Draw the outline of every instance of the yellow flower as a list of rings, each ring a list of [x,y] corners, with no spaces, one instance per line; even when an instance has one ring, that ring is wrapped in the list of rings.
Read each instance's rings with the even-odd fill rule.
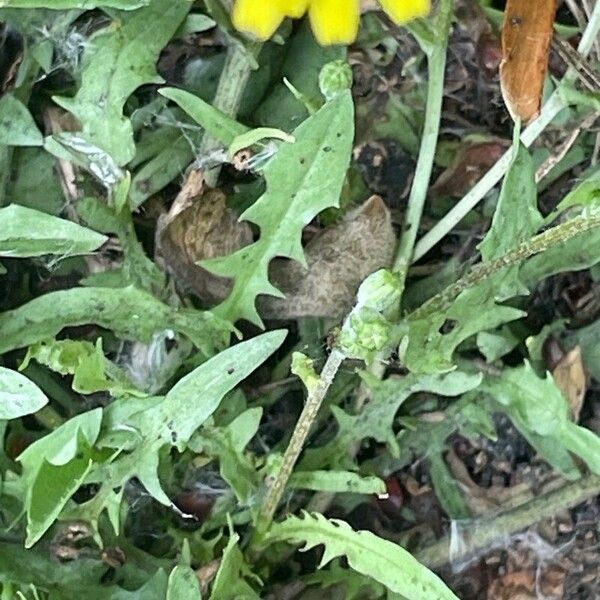
[[[310,21],[317,40],[323,45],[351,43],[356,37],[359,25],[360,9],[360,0],[236,0],[232,16],[233,24],[240,30],[254,35],[261,40],[271,38],[285,17],[299,18],[308,10]],[[430,11],[430,0],[378,0],[384,11],[398,24],[405,23],[417,17],[424,16]]]
[[[232,16],[233,23],[237,29],[253,34],[260,39],[265,40],[271,37],[275,32],[285,17],[299,18],[305,13],[308,6],[309,0],[236,0]]]

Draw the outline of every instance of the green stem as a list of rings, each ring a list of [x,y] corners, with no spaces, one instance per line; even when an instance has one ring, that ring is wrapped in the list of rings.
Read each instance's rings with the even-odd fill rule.
[[[508,150],[474,187],[426,234],[416,243],[413,259],[415,261],[422,257],[452,230],[500,181],[510,166],[512,151]],[[568,103],[563,96],[559,87],[544,106],[539,117],[526,128],[521,137],[522,142],[527,148],[531,145],[562,110],[567,107]],[[600,2],[597,2],[592,15],[584,33],[578,49],[581,55],[585,57],[591,50],[600,30]],[[567,84],[576,77],[576,73],[571,67],[565,76],[564,80]]]
[[[578,47],[578,52],[585,57],[590,53],[598,39],[598,33],[600,30],[600,5],[597,1],[587,26],[583,34]]]
[[[428,95],[423,137],[407,214],[405,232],[401,239],[394,264],[394,268],[404,280],[410,263],[417,232],[423,210],[431,175],[439,131],[443,94],[444,78],[448,38],[453,10],[453,0],[443,0],[434,26],[436,37],[433,43],[429,41],[422,44],[428,55],[429,78]],[[283,458],[282,466],[268,492],[267,497],[258,518],[257,529],[259,533],[264,532],[270,525],[287,483],[324,399],[344,358],[340,351],[334,350],[329,356],[321,373],[319,383],[309,391],[307,401],[295,428]],[[377,371],[381,378],[384,371]]]
[[[238,112],[244,91],[252,70],[248,51],[237,42],[229,47],[224,67],[220,77],[216,93],[212,105],[228,116],[235,118]],[[220,148],[222,144],[212,136],[205,134],[201,146],[199,154],[203,157]],[[220,167],[216,167],[205,174],[206,184],[212,187],[216,185],[220,172]]]
[[[463,277],[430,299],[417,309],[407,316],[407,320],[414,320],[423,319],[450,306],[459,294],[502,270],[514,265],[519,264],[532,257],[587,231],[600,227],[600,214],[584,214],[549,229],[528,240],[524,241],[513,249],[497,259],[486,263],[480,263],[474,267]]]
[[[419,154],[402,233],[392,269],[404,280],[413,257],[414,248],[434,165],[434,159],[439,135],[444,89],[444,80],[449,32],[453,13],[453,0],[443,0],[433,26],[436,33],[434,44],[422,44],[428,55],[428,90],[423,131]]]
[[[47,405],[34,414],[35,419],[42,425],[51,431],[53,431],[59,427],[64,424],[65,420],[52,406]]]
[[[538,497],[524,504],[499,515],[490,517],[485,517],[472,521],[469,525],[469,529],[476,534],[470,544],[450,556],[450,535],[445,536],[433,544],[422,549],[414,554],[417,560],[432,569],[439,568],[451,560],[460,562],[483,551],[491,546],[495,540],[502,536],[511,535],[535,524],[544,519],[549,518],[564,510],[577,505],[600,493],[600,477],[593,475],[588,475],[574,482],[570,482],[553,491]]]
[[[271,523],[288,481],[324,399],[344,359],[343,353],[334,349],[329,356],[323,368],[318,382],[309,389],[308,396],[303,410],[299,418],[283,458],[281,467],[275,479],[269,489],[257,522],[257,530],[260,534],[267,530]]]

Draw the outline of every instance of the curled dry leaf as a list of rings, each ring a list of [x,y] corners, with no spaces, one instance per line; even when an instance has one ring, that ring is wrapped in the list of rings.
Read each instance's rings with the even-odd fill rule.
[[[391,264],[396,241],[389,210],[379,196],[373,196],[361,206],[347,213],[339,224],[328,228],[316,235],[304,248],[308,269],[295,261],[280,259],[273,260],[270,267],[270,276],[273,283],[285,294],[285,298],[264,297],[259,300],[259,307],[263,317],[273,319],[291,319],[306,316],[340,318],[351,309],[360,283],[370,274]]]
[[[231,291],[232,283],[230,279],[217,276],[194,263],[205,259],[224,256],[230,254],[252,242],[252,234],[249,224],[239,221],[236,214],[226,206],[225,195],[217,189],[203,191],[203,184],[199,175],[190,174],[170,213],[163,220],[157,231],[157,246],[166,266],[183,288],[191,291],[206,303],[213,304],[222,301]]]
[[[204,596],[208,592],[210,585],[215,578],[221,564],[221,558],[217,558],[199,568],[195,572],[201,587],[201,591]]]
[[[110,546],[105,548],[102,552],[101,557],[102,562],[112,568],[116,569],[121,567],[125,565],[127,561],[127,558],[125,553],[120,547],[116,546]]]
[[[500,68],[502,94],[509,112],[514,119],[520,118],[524,122],[528,122],[539,114],[544,83],[548,65],[550,47],[556,10],[556,0],[508,0],[506,4],[504,25],[502,31],[502,50],[503,58]]]
[[[62,562],[77,560],[90,553],[90,547],[84,544],[84,540],[90,540],[93,534],[92,530],[88,524],[80,521],[68,522],[61,526],[53,538],[50,545],[51,554],[57,561]]]
[[[380,197],[374,195],[361,206],[345,215],[341,222],[320,232],[307,244],[305,251],[308,269],[295,261],[284,259],[273,259],[270,268],[270,280],[287,296],[283,299],[264,297],[259,300],[262,316],[273,319],[291,319],[303,316],[340,317],[349,311],[354,301],[356,292],[362,280],[375,271],[391,263],[396,241],[389,211]],[[234,212],[227,208],[224,194],[218,190],[203,191],[203,181],[191,173],[168,215],[163,218],[157,234],[159,251],[166,265],[182,287],[189,289],[206,303],[212,304],[222,301],[231,291],[231,280],[214,275],[196,264],[203,259],[227,255],[252,242],[252,231],[247,223],[239,222]]]
[[[577,346],[563,356],[557,363],[552,372],[555,382],[569,403],[571,418],[578,423],[587,387],[587,379],[583,363],[581,348]]]

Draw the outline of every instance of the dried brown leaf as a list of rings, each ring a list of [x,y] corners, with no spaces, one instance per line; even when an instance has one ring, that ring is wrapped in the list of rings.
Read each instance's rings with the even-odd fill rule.
[[[555,382],[569,403],[571,418],[576,422],[578,422],[587,388],[587,379],[583,363],[581,348],[577,346],[563,356],[552,372]]]
[[[203,595],[207,593],[211,584],[215,577],[221,564],[221,558],[215,559],[208,563],[197,569],[196,569],[195,573],[201,586],[201,590]]]
[[[502,93],[508,110],[514,119],[520,118],[525,124],[539,114],[544,83],[548,65],[550,45],[556,11],[556,0],[507,0],[504,23],[502,31],[502,44],[503,58],[500,68]]]
[[[461,197],[476,184],[487,171],[493,166],[509,147],[509,143],[504,140],[498,139],[479,143],[471,143],[460,148],[452,164],[441,174],[432,187],[431,193],[437,196]]]
[[[533,497],[533,493],[525,482],[509,487],[502,487],[495,485],[485,488],[478,485],[472,479],[466,466],[453,450],[449,450],[446,455],[446,461],[453,477],[463,491],[463,496],[474,516],[479,516],[498,511],[501,507],[505,508],[510,504],[515,504],[515,500],[522,502],[526,501]]]
[[[373,196],[363,204],[348,213],[339,224],[328,228],[316,235],[305,247],[307,269],[295,261],[280,259],[271,262],[270,277],[274,284],[285,294],[286,298],[262,297],[258,303],[263,317],[273,319],[290,319],[306,316],[314,316],[340,318],[349,311],[353,304],[358,286],[369,275],[379,269],[391,265],[396,241],[389,210],[379,196]]]
[[[157,231],[158,249],[168,269],[184,289],[190,290],[206,303],[213,304],[222,301],[231,291],[232,283],[230,279],[217,276],[196,264],[201,260],[228,255],[252,242],[252,231],[247,223],[238,221],[237,215],[227,207],[225,195],[219,190],[204,190],[201,175],[192,172],[168,215],[163,219]]]
[[[531,568],[510,572],[495,580],[488,590],[487,600],[538,600],[542,598],[549,600],[559,600],[563,597],[566,572],[559,567],[555,566],[537,569],[533,565]]]

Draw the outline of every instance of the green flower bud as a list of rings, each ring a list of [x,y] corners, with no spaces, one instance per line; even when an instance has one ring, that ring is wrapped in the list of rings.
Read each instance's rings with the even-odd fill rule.
[[[350,316],[341,333],[338,342],[340,349],[346,356],[363,360],[369,364],[386,345],[390,338],[391,324],[381,313],[365,307],[357,313]]]
[[[389,311],[394,309],[399,304],[402,291],[402,286],[397,276],[389,270],[382,269],[368,276],[360,286],[357,295],[357,307],[367,306],[386,315]]]
[[[329,101],[336,97],[340,93],[351,88],[353,80],[353,74],[350,66],[345,60],[335,60],[324,65],[319,74],[319,85],[321,92],[325,98]]]

